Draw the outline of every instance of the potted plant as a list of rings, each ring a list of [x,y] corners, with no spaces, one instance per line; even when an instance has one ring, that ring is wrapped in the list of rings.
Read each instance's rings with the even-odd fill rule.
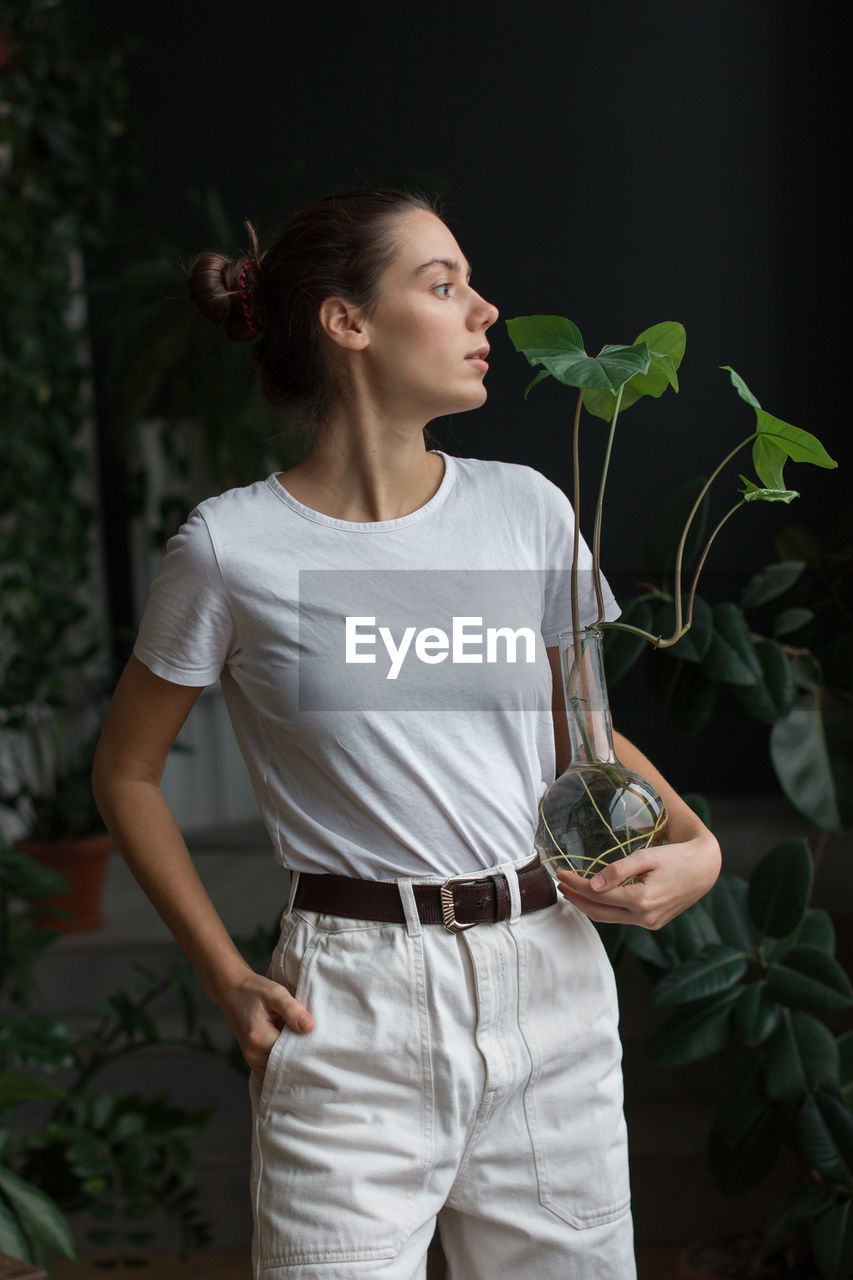
[[[101,597],[92,476],[96,475],[86,301],[86,255],[102,249],[112,213],[112,190],[128,170],[122,147],[125,113],[124,83],[115,58],[91,54],[79,16],[70,20],[65,4],[39,5],[12,3],[3,12],[3,184],[0,193],[0,254],[4,263],[4,303],[0,317],[0,348],[3,352],[0,410],[5,429],[0,440],[0,781],[4,834],[57,839],[67,864],[69,835],[95,835],[101,864],[110,842],[83,793],[85,735],[91,730],[92,694],[107,645]],[[77,926],[92,927],[98,920],[98,907],[87,907]]]
[[[728,1049],[729,1060],[709,1138],[708,1157],[716,1184],[725,1194],[738,1194],[762,1180],[786,1155],[789,1186],[765,1230],[737,1243],[739,1269],[702,1271],[697,1247],[682,1261],[680,1277],[806,1277],[815,1273],[825,1280],[847,1280],[853,1268],[853,1031],[836,1036],[823,1019],[853,1004],[853,986],[835,956],[835,933],[828,913],[810,905],[814,862],[806,840],[789,840],[773,848],[757,865],[749,879],[724,873],[707,896],[655,934],[629,926],[623,940],[653,975],[652,1005],[670,1014],[647,1041],[648,1058],[659,1067],[682,1066]],[[716,1256],[732,1256],[732,1242],[714,1241]]]
[[[592,546],[592,583],[598,607],[598,619],[582,633],[579,629],[579,524],[576,519],[571,578],[574,629],[560,638],[560,653],[572,754],[569,766],[542,795],[536,844],[545,863],[563,862],[583,876],[593,876],[600,866],[665,839],[666,817],[662,802],[648,783],[624,767],[614,756],[600,647],[602,630],[610,628],[663,649],[691,643],[687,634],[693,624],[699,577],[716,534],[740,508],[758,501],[789,502],[798,495],[784,486],[783,467],[788,458],[827,467],[836,465],[814,436],[765,412],[740,375],[725,365],[737,394],[755,411],[755,428],[732,448],[695,495],[684,522],[673,565],[672,612],[667,634],[655,633],[633,621],[606,621],[600,577],[600,542],[604,490],[619,413],[647,394],[658,398],[669,386],[678,391],[677,371],[685,349],[685,330],[677,322],[665,322],[644,330],[630,346],[607,345],[595,356],[587,355],[578,327],[561,316],[526,316],[507,321],[510,338],[532,366],[542,366],[524,394],[548,376],[578,389],[572,437],[574,505],[578,512],[580,491],[579,430],[582,407],[610,424],[596,507]],[[757,481],[743,476],[739,500],[721,518],[704,545],[685,601],[682,584],[688,542],[712,485],[728,462],[750,443]]]
[[[607,673],[612,687],[645,648],[650,683],[676,733],[700,733],[726,690],[745,713],[768,726],[768,751],[784,796],[815,826],[808,846],[800,839],[776,847],[749,878],[725,874],[707,897],[658,933],[616,926],[598,926],[613,961],[627,948],[639,956],[654,985],[652,1003],[669,1017],[649,1041],[649,1058],[664,1067],[691,1063],[711,1054],[725,1054],[729,1064],[707,1148],[711,1172],[721,1193],[738,1194],[784,1166],[789,1187],[766,1228],[716,1237],[684,1251],[677,1280],[742,1277],[845,1280],[851,1270],[850,1150],[853,1034],[832,1029],[850,1003],[850,984],[835,955],[834,929],[828,914],[810,905],[810,888],[826,854],[829,836],[853,825],[853,797],[847,782],[853,770],[853,617],[848,598],[853,566],[849,510],[820,538],[799,524],[784,527],[776,538],[779,559],[751,575],[738,599],[708,603],[697,596],[693,643],[660,652],[615,631],[608,634]],[[645,578],[642,592],[625,603],[625,615],[645,627],[664,627],[673,610],[666,591],[683,518],[702,482],[694,481],[656,516],[644,540]]]
[[[166,1096],[100,1085],[99,1076],[108,1068],[154,1046],[188,1049],[221,1057],[238,1066],[232,1047],[220,1048],[199,1023],[186,963],[175,964],[159,975],[140,968],[136,989],[117,991],[94,1009],[88,1023],[74,1030],[39,1007],[35,977],[36,963],[59,937],[58,932],[32,928],[44,897],[56,891],[56,874],[0,841],[0,1250],[43,1266],[51,1249],[75,1256],[67,1215],[85,1214],[87,1244],[138,1266],[153,1235],[151,1222],[166,1215],[177,1235],[182,1255],[210,1244],[212,1229],[199,1207],[191,1142],[209,1118],[209,1110],[180,1108]],[[176,992],[184,1014],[178,1034],[164,1035],[157,1016],[158,1001]]]

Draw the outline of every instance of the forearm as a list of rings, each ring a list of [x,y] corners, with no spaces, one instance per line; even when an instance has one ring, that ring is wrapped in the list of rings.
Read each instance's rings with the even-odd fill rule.
[[[695,812],[690,808],[645,755],[623,735],[614,731],[614,747],[618,759],[654,786],[664,802],[669,819],[667,837],[668,843],[676,843],[711,834],[708,829]]]
[[[134,876],[186,954],[209,997],[222,1006],[227,991],[235,988],[251,970],[235,946],[215,908],[197,872],[184,840],[159,785],[149,781],[100,777],[96,774],[93,780],[97,802],[105,821]]]

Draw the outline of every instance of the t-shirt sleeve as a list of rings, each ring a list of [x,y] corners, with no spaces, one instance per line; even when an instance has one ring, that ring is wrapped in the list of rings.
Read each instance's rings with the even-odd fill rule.
[[[216,681],[236,643],[234,623],[215,550],[203,515],[196,509],[168,544],[159,572],[151,587],[134,648],[134,655],[157,675],[174,683],[187,686],[204,686]]]
[[[560,633],[572,629],[571,578],[574,528],[574,513],[570,502],[562,490],[545,477],[539,475],[545,553],[545,598],[541,632],[546,647],[557,645]],[[579,545],[579,568],[578,587],[580,628],[587,626],[598,619],[598,607],[594,588],[591,551],[581,534]],[[600,576],[605,621],[613,621],[620,615],[621,610],[605,578]]]

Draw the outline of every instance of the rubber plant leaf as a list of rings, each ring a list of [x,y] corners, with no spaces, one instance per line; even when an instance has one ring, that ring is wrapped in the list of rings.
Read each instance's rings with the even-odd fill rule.
[[[773,938],[784,937],[798,927],[805,914],[812,882],[812,858],[807,842],[803,838],[780,843],[761,859],[754,870],[749,884],[748,907],[750,918],[761,935]]]
[[[838,1083],[839,1057],[837,1044],[833,1035],[823,1023],[806,1013],[785,1009],[777,1027],[767,1042],[765,1053],[765,1085],[769,1097],[775,1100],[794,1099],[803,1095],[807,1089],[823,1084],[835,1087]]]
[[[796,808],[819,827],[839,831],[853,824],[853,712],[848,699],[828,689],[821,688],[802,694],[790,711],[774,723],[770,736],[770,753],[774,770],[785,794]]]

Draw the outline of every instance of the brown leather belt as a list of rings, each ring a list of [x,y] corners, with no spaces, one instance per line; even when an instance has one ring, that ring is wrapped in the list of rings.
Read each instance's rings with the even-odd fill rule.
[[[508,881],[502,873],[480,878],[453,876],[440,885],[414,885],[412,889],[421,923],[442,925],[451,932],[457,932],[481,923],[491,923],[507,919],[511,913],[511,901]],[[339,916],[383,922],[405,923],[406,919],[398,886],[395,882],[370,881],[342,876],[307,873],[300,873],[293,907]],[[522,914],[542,909],[558,900],[554,881],[537,857],[517,871]]]

